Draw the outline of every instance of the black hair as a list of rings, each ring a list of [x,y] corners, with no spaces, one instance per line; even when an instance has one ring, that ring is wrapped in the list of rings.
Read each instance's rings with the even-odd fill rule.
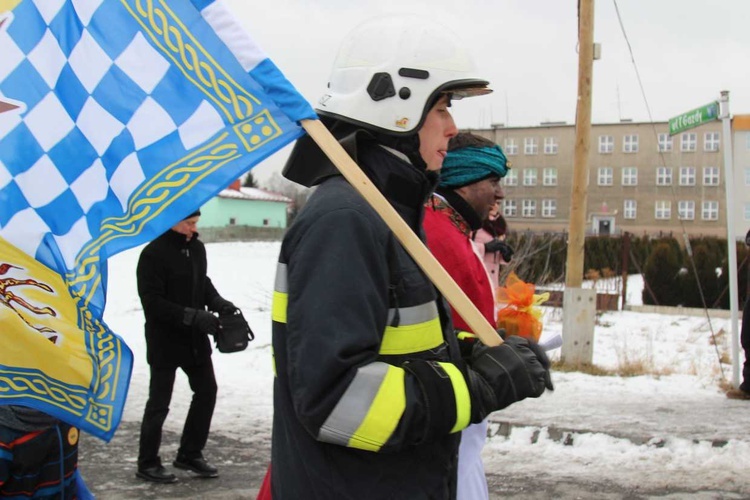
[[[492,141],[483,137],[465,132],[463,132],[458,134],[449,141],[448,148],[449,151],[469,147],[474,147],[478,148],[487,147],[493,147],[497,145]]]
[[[493,220],[488,218],[483,221],[482,228],[494,237],[498,237],[506,234],[507,230],[507,222],[504,218],[502,214],[498,214],[497,218]]]

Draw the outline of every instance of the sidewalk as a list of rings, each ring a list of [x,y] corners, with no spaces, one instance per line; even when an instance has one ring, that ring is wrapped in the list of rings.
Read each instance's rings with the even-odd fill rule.
[[[662,380],[646,377],[620,378],[556,372],[552,375],[557,389],[537,399],[529,399],[493,414],[490,419],[490,436],[505,436],[522,428],[533,444],[543,429],[551,440],[566,445],[574,445],[579,437],[595,433],[626,440],[634,445],[657,449],[674,439],[683,440],[696,446],[723,449],[731,439],[750,444],[747,429],[750,401],[729,400],[713,385],[692,388],[690,384],[697,384],[695,377],[666,377]],[[124,421],[109,445],[88,435],[81,436],[80,465],[86,482],[98,498],[110,500],[141,499],[184,499],[206,497],[221,499],[254,499],[264,474],[270,455],[270,427],[249,417],[243,428],[252,427],[251,433],[240,435],[233,429],[214,429],[206,449],[206,457],[220,469],[219,479],[198,479],[183,471],[175,470],[171,465],[179,439],[177,432],[165,431],[161,450],[165,466],[180,478],[176,484],[160,485],[143,482],[135,477],[139,422]],[[577,487],[594,491],[610,483],[590,485],[591,480],[582,476],[547,478],[551,493],[539,494],[538,498],[558,498],[557,487],[567,481]],[[503,498],[508,494],[508,477],[502,474],[490,477],[496,470],[488,466],[488,480],[494,489],[490,498]],[[743,483],[727,487],[727,491],[749,492],[750,486]],[[533,473],[535,467],[530,465],[511,475],[517,481],[524,473]],[[638,489],[638,482],[626,475],[621,482]],[[541,459],[531,447],[526,447],[534,462]],[[715,487],[710,477],[699,483],[704,487]],[[676,474],[680,471],[660,472],[651,471],[651,476]],[[651,498],[624,494],[610,498]],[[484,453],[493,453],[490,439]],[[748,498],[741,495],[716,498]],[[569,498],[597,498],[573,495]],[[744,476],[736,470],[737,481]],[[681,498],[689,498],[684,490]],[[493,459],[503,461],[501,455]]]
[[[493,433],[506,436],[516,427],[531,427],[548,428],[551,439],[563,441],[574,439],[577,433],[599,433],[628,440],[637,445],[662,442],[670,437],[697,442],[710,442],[713,447],[723,446],[730,440],[750,441],[748,426],[750,411],[750,401],[730,400],[714,387],[697,387],[693,390],[677,387],[671,382],[660,383],[658,379],[643,384],[636,379],[621,378],[604,387],[598,382],[602,377],[589,376],[583,379],[581,374],[555,373],[556,390],[537,399],[528,399],[492,415]],[[575,377],[575,382],[568,380]]]

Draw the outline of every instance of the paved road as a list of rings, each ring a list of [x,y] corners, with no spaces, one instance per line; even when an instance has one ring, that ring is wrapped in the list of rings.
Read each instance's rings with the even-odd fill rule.
[[[123,422],[109,445],[88,435],[83,435],[80,447],[80,462],[83,475],[95,495],[102,500],[161,499],[179,499],[208,498],[223,500],[234,499],[254,499],[263,476],[270,452],[269,429],[258,429],[255,435],[232,438],[213,433],[207,446],[207,456],[220,468],[220,477],[216,479],[200,479],[191,477],[189,472],[174,470],[180,481],[170,485],[160,485],[143,482],[134,476],[137,456],[138,423]],[[636,485],[625,488],[605,481],[576,480],[531,472],[527,474],[515,474],[511,477],[498,474],[488,474],[488,481],[492,499],[530,500],[621,500],[682,499],[699,500],[748,499],[750,495],[735,491],[723,490],[721,485],[706,485],[711,489],[698,492],[671,488],[660,488],[645,490]],[[179,438],[175,432],[164,431],[162,454],[165,460],[173,458]]]
[[[177,483],[165,485],[149,483],[135,477],[138,448],[139,424],[131,422],[122,422],[111,442],[107,444],[89,435],[82,435],[79,450],[79,461],[82,474],[92,492],[101,500],[166,499],[208,498],[217,499],[248,499],[255,498],[270,457],[270,433],[267,428],[253,436],[246,436],[241,439],[227,438],[215,433],[211,435],[206,448],[206,457],[219,468],[220,477],[216,479],[202,479],[194,477],[191,473],[173,468],[171,462],[176,454],[180,435],[165,430],[163,434],[161,454],[166,467],[174,472],[179,478]]]

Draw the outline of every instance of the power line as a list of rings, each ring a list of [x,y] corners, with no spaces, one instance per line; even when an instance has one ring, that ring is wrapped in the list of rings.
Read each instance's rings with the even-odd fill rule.
[[[699,278],[684,220],[680,218],[679,209],[679,202],[675,191],[674,182],[670,182],[672,200],[676,202],[677,208],[677,219],[681,229],[687,252],[696,281],[703,306],[716,350],[722,377],[724,379],[723,367],[721,363],[721,358],[719,353],[715,334],[709,313],[702,286]],[[614,5],[618,21],[629,51],[633,67],[635,72],[652,129],[657,144],[659,144],[658,135],[646,94],[628,35],[627,34],[618,5],[617,0],[613,0]],[[659,147],[660,158],[662,167],[667,168],[663,149]],[[729,269],[729,272],[736,272],[736,270]],[[696,171],[696,183],[698,174],[696,166]],[[726,210],[730,210],[729,206]]]

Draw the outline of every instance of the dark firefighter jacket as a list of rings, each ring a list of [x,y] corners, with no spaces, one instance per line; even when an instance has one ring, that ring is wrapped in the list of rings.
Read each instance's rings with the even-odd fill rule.
[[[274,499],[441,499],[454,498],[459,431],[469,424],[470,400],[446,303],[373,209],[341,176],[332,176],[319,186],[283,239],[273,299],[273,346],[275,362],[274,417],[272,448],[272,495]],[[424,203],[432,191],[434,181],[392,152],[369,142],[358,145],[357,161],[414,232],[424,239],[421,227]]]
[[[203,309],[219,296],[207,274],[207,263],[205,247],[196,234],[188,242],[183,234],[168,230],[145,247],[140,256],[137,268],[138,291],[144,311],[148,363],[153,366],[188,366],[205,362],[213,352],[207,335],[184,323],[185,307]]]

